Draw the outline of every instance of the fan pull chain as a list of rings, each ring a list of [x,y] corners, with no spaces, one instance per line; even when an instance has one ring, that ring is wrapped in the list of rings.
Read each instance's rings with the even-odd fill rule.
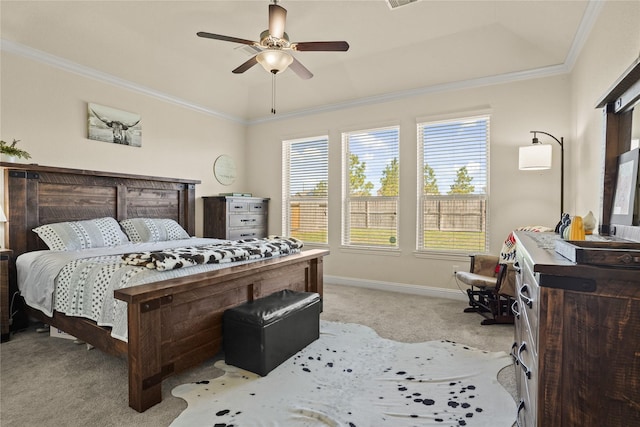
[[[276,73],[272,71],[272,102],[271,113],[275,115],[276,113],[276,108],[275,110],[276,102],[275,98],[276,96]]]

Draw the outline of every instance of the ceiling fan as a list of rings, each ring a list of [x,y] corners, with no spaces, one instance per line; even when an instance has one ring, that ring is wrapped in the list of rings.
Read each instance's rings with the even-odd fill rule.
[[[253,46],[257,53],[231,72],[238,74],[243,73],[258,63],[262,65],[264,69],[274,75],[284,71],[289,67],[301,78],[306,79],[313,77],[312,73],[289,52],[294,51],[345,51],[349,50],[349,44],[345,41],[290,42],[289,37],[285,31],[285,26],[287,10],[277,4],[278,0],[273,0],[273,4],[269,4],[269,28],[260,34],[260,42],[256,41],[205,32],[198,32],[196,36]]]

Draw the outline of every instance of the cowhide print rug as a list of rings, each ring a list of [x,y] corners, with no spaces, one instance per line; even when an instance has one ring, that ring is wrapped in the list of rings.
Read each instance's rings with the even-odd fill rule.
[[[189,407],[172,422],[171,427],[188,427],[211,426],[219,427],[332,426],[365,427],[392,426],[463,426],[510,427],[515,421],[515,404],[513,398],[497,381],[498,371],[513,362],[506,352],[490,353],[449,341],[433,341],[421,343],[403,343],[381,338],[371,328],[361,325],[321,321],[321,337],[263,377],[226,364],[221,360],[214,364],[226,373],[217,378],[181,385],[173,389],[172,394],[187,401]]]

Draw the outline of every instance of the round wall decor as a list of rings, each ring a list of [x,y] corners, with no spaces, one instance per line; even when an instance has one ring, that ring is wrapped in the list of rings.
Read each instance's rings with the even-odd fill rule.
[[[228,155],[221,155],[215,160],[213,168],[215,178],[220,184],[225,185],[230,185],[235,181],[236,177],[236,166],[234,160]]]

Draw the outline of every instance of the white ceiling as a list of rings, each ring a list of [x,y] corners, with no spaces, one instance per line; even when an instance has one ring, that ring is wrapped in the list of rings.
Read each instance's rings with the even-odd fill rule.
[[[301,80],[290,69],[277,76],[277,111],[283,115],[411,93],[446,84],[529,73],[559,66],[566,67],[597,10],[596,3],[585,0],[505,1],[437,1],[423,0],[391,10],[384,0],[283,0],[278,3],[288,11],[286,29],[292,41],[347,40],[351,46],[348,52],[295,52],[296,58],[315,74],[311,80]],[[196,32],[203,31],[254,40],[268,27],[268,0],[200,1],[18,1],[2,0],[0,4],[2,49],[103,78],[212,113],[246,122],[268,119],[271,103],[271,75],[257,65],[239,76],[230,72],[250,57],[242,45],[197,37]]]

